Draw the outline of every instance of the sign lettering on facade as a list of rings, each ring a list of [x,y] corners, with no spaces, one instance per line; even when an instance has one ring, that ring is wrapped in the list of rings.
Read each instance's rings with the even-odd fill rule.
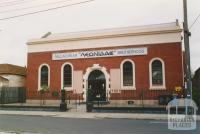
[[[143,48],[145,47],[141,48],[135,48],[119,49],[104,50],[90,51],[81,51],[77,52],[61,53],[53,53],[52,55],[52,59],[55,60],[73,59],[90,58],[107,57],[126,56],[141,55],[147,55],[147,48]]]

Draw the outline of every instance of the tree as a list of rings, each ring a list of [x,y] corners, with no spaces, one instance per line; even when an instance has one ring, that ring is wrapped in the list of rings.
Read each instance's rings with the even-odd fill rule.
[[[43,85],[39,91],[41,98],[41,100],[40,105],[44,105],[45,103],[45,93],[48,93],[49,91],[49,87],[45,85]]]
[[[200,67],[197,71],[196,69],[194,76],[192,80],[193,89],[192,93],[193,97],[193,99],[197,104],[199,108],[200,104]]]

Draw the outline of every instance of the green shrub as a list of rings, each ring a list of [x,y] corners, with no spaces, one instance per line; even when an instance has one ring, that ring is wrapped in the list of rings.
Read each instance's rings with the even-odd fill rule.
[[[53,97],[59,97],[59,92],[57,91],[53,91],[52,94]]]
[[[45,85],[43,85],[40,90],[39,92],[42,94],[47,93],[45,92],[49,92],[49,87]]]
[[[200,106],[200,89],[194,88],[192,92],[193,99],[196,103],[199,108]]]

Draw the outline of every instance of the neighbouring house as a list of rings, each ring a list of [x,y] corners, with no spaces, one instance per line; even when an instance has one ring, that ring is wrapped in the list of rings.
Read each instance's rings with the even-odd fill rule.
[[[0,64],[0,87],[25,87],[26,79],[26,67],[23,67],[10,64]]]
[[[9,80],[1,76],[0,77],[0,87],[8,87],[9,83]]]
[[[68,94],[78,94],[82,97],[83,101],[87,101],[87,97],[91,97],[95,101],[105,101],[111,103],[117,102],[127,104],[128,101],[134,101],[134,103],[140,103],[139,99],[144,98],[144,104],[158,104],[158,96],[165,95],[172,95],[176,87],[184,87],[184,78],[182,42],[181,36],[182,30],[177,22],[169,23],[142,26],[119,28],[98,30],[78,32],[63,34],[51,34],[43,38],[33,39],[27,42],[28,49],[27,76],[27,91],[29,100],[39,100],[40,96],[36,96],[33,92],[37,92],[41,90],[43,86],[48,86],[50,92],[59,91],[64,88]],[[54,100],[54,97],[48,96],[47,100]],[[88,94],[89,90],[93,93]]]

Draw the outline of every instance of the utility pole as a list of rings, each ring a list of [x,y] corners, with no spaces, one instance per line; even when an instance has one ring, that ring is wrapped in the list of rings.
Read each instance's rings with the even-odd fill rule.
[[[191,33],[189,32],[188,25],[187,10],[187,0],[183,0],[183,5],[184,21],[183,25],[184,35],[184,41],[185,51],[185,55],[186,71],[186,86],[187,98],[193,99],[192,98],[192,87],[191,74],[190,59],[190,53],[189,40],[189,36],[191,36]]]

